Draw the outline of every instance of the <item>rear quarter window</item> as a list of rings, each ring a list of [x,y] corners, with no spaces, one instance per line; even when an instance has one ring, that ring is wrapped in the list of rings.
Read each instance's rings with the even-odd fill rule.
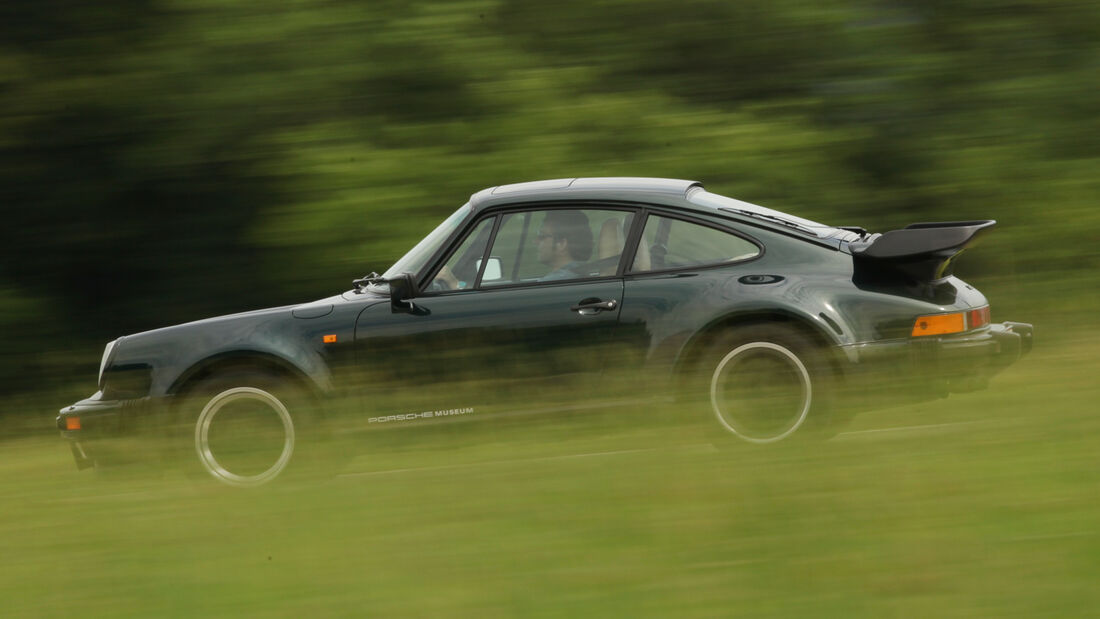
[[[648,219],[632,265],[631,272],[643,272],[727,263],[750,259],[762,253],[760,247],[749,240],[729,232],[691,222],[651,214]]]

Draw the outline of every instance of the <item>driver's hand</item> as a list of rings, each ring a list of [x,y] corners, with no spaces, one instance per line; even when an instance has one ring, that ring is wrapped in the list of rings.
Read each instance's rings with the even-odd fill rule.
[[[458,288],[459,282],[457,278],[446,264],[445,264],[437,274],[435,280],[445,287],[448,290],[454,290]]]

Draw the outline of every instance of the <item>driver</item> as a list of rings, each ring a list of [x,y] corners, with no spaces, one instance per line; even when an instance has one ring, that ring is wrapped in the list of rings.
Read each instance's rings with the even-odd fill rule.
[[[593,249],[593,238],[588,218],[584,212],[576,210],[556,210],[548,212],[537,236],[539,261],[552,269],[539,281],[546,281],[584,277],[583,266],[590,259]]]

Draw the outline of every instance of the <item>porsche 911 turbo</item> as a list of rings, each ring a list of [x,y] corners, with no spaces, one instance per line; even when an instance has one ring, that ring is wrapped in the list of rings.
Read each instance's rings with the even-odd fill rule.
[[[61,409],[56,423],[81,469],[103,459],[102,444],[143,427],[169,427],[194,472],[234,486],[257,486],[294,467],[328,401],[350,396],[365,428],[411,427],[534,410],[556,411],[550,402],[572,401],[570,410],[624,397],[676,396],[685,402],[682,413],[710,425],[717,442],[767,444],[795,436],[833,433],[861,409],[889,404],[894,398],[928,399],[987,387],[988,380],[1031,349],[1033,328],[1024,322],[992,322],[988,299],[952,274],[956,258],[996,224],[990,220],[919,223],[878,235],[857,227],[830,226],[709,192],[699,182],[650,178],[571,178],[504,185],[479,191],[387,270],[354,281],[351,289],[318,301],[207,319],[117,338],[104,348],[95,395]],[[246,459],[228,437],[240,426],[247,428]],[[621,414],[645,416],[644,403]]]

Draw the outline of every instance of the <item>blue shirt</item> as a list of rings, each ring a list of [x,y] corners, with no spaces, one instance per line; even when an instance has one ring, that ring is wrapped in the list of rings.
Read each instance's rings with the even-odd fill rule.
[[[575,261],[562,266],[555,270],[540,278],[539,281],[546,281],[570,279],[574,279],[584,277],[578,270],[585,263]]]

